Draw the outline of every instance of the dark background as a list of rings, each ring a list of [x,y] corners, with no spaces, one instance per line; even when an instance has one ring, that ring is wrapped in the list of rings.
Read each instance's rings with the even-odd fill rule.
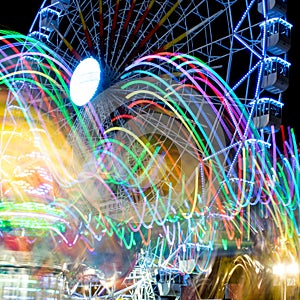
[[[286,20],[293,25],[292,30],[292,44],[288,54],[287,60],[291,63],[289,81],[290,82],[289,87],[283,94],[283,119],[282,123],[284,126],[294,128],[295,131],[300,141],[300,115],[299,110],[300,98],[298,95],[298,87],[300,91],[300,58],[299,43],[298,39],[300,36],[300,16],[298,8],[298,0],[287,0],[288,6],[287,18]],[[27,34],[34,19],[43,1],[41,0],[5,0],[5,8],[2,6],[0,10],[0,28],[14,30],[23,34]]]

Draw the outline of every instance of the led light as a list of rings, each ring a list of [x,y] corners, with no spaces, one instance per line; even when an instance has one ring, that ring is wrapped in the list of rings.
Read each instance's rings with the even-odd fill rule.
[[[100,75],[101,71],[99,62],[95,58],[90,57],[81,61],[75,70],[72,76],[70,83],[70,93],[71,99],[74,104],[78,106],[82,106],[88,103],[95,95],[99,86],[100,80]]]

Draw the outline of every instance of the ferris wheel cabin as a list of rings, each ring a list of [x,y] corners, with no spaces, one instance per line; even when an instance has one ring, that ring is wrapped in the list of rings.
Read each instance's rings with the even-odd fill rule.
[[[271,132],[271,131],[273,127],[275,131],[278,131],[281,125],[282,117],[282,111],[283,103],[279,101],[275,100],[271,98],[262,98],[257,101],[254,101],[250,104],[255,107],[254,108],[253,120],[254,124],[257,129],[262,129],[266,132]]]
[[[270,0],[266,1],[260,0],[258,2],[258,11],[263,14],[264,9],[264,5],[265,5],[265,9],[268,16],[271,17],[278,17],[286,15],[287,11],[287,0]]]
[[[265,89],[265,90],[274,94],[282,93],[283,92],[288,88],[289,84],[289,71],[290,63],[279,57],[270,57],[264,60],[264,72],[261,85],[261,88]]]
[[[265,41],[265,46],[267,51],[274,55],[280,55],[286,53],[290,49],[291,45],[291,31],[292,25],[283,19],[281,18],[271,18],[261,24],[261,28],[262,34],[265,29],[266,31],[266,39],[261,42]]]

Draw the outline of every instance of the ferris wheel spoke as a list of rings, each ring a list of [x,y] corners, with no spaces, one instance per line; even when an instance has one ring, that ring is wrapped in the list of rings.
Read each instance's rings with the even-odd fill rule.
[[[91,55],[95,55],[96,53],[94,48],[93,43],[91,39],[89,31],[87,26],[82,12],[80,6],[78,2],[78,0],[76,0],[76,4],[78,8],[78,13],[79,11],[80,18],[82,25],[82,26],[85,36],[87,44],[89,50]]]
[[[83,58],[80,55],[75,49],[66,39],[58,30],[56,27],[55,30],[62,40],[63,42],[67,47],[70,51],[73,56],[79,61]]]
[[[134,11],[136,3],[136,0],[132,0],[130,7],[125,20],[124,23],[124,24],[121,28],[120,33],[120,37],[118,45],[118,48],[121,48],[122,44],[123,44],[128,27],[130,21]]]
[[[152,10],[155,0],[149,2],[149,4],[142,13],[141,18],[134,21],[134,25],[137,22],[136,26],[134,27],[132,32],[129,36],[125,45],[126,45],[124,49],[125,53],[127,52],[126,59],[123,59],[123,61],[130,61],[136,54],[138,52],[142,49],[140,45],[142,44],[141,38],[143,38],[143,36],[137,37],[138,34],[142,25],[150,12]],[[159,26],[158,25],[154,25],[153,27],[151,36],[152,36]],[[116,66],[119,61],[117,59],[116,61]],[[159,10],[155,14],[159,15]],[[137,15],[137,19],[139,17],[138,13]],[[145,36],[143,40],[147,39],[146,38]],[[147,36],[150,36],[150,32],[149,35]],[[118,57],[121,58],[121,56]],[[154,20],[156,19],[155,17]]]

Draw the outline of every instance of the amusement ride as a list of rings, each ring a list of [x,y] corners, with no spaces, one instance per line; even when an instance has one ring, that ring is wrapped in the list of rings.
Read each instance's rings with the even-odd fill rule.
[[[27,35],[2,30],[0,36],[1,124],[0,279],[0,299],[221,299],[239,299],[251,299],[257,295],[268,295],[271,278],[275,290],[278,285],[282,297],[298,293],[299,207],[299,159],[298,148],[293,131],[282,127],[282,112],[284,93],[289,87],[289,70],[288,51],[291,45],[291,25],[286,18],[287,1],[283,0],[189,0],[43,0]],[[277,272],[280,264],[285,264],[285,279]]]

